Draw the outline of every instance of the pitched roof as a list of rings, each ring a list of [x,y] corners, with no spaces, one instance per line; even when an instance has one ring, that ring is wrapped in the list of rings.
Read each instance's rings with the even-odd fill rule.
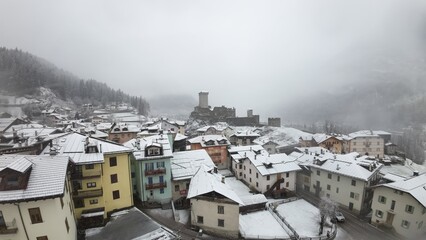
[[[69,156],[72,162],[78,165],[83,164],[104,163],[104,154],[130,153],[131,149],[113,142],[107,141],[106,140],[89,137],[83,135],[78,133],[69,133],[69,134],[61,136],[52,141],[59,155],[64,156]],[[99,152],[91,153],[86,153],[85,146],[87,139],[91,145],[96,146]],[[50,154],[50,148],[48,145],[43,151],[44,154]]]
[[[222,183],[220,179],[221,175],[215,175],[207,171],[208,170],[201,166],[197,172],[191,180],[187,197],[188,199],[192,198],[212,192],[215,192],[243,206],[242,200],[238,196],[229,186],[224,183]]]
[[[24,155],[2,155],[0,158],[0,169],[3,169],[11,165],[20,166],[21,171],[23,169],[31,163],[32,168],[26,189],[0,191],[0,202],[9,202],[26,201],[61,196],[64,192],[64,186],[68,163],[68,157],[62,156],[46,156]]]
[[[142,138],[133,139],[126,142],[123,145],[133,150],[133,154],[137,161],[138,160],[152,159],[163,158],[169,158],[173,157],[172,150],[169,140],[167,135],[166,135],[160,134],[162,135],[155,135]],[[145,149],[150,146],[153,146],[162,147],[163,151],[163,155],[149,156],[145,156]]]
[[[1,171],[7,168],[18,172],[23,173],[27,171],[32,165],[32,162],[27,159],[28,158],[22,157],[21,157],[5,166],[1,167],[0,165],[0,171]]]
[[[220,135],[202,135],[204,136],[200,136],[187,140],[192,144],[199,143],[203,147],[213,146],[226,145],[230,145],[230,142],[224,137]],[[209,141],[213,141],[214,144],[212,145],[207,145],[206,142],[211,142]],[[223,141],[225,143],[220,143],[219,141]]]
[[[382,185],[383,186],[406,192],[413,196],[417,201],[425,207],[426,207],[426,173],[411,178]]]
[[[176,180],[191,179],[201,166],[206,166],[208,170],[212,170],[215,166],[211,158],[208,154],[203,148],[199,150],[186,151],[178,152],[174,152],[173,157],[171,161],[171,167],[172,179],[176,181]]]

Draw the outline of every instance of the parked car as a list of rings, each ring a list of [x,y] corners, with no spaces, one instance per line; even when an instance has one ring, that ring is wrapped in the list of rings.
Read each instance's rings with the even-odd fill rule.
[[[336,211],[333,218],[331,219],[333,223],[334,222],[345,222],[345,218],[343,214],[341,212],[337,211]]]

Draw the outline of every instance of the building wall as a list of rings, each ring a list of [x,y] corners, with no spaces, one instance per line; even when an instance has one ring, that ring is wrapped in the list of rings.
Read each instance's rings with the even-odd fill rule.
[[[24,202],[18,203],[23,218],[21,219],[17,205],[13,204],[0,204],[0,211],[2,211],[5,221],[10,222],[15,221],[18,230],[15,234],[0,235],[0,239],[20,240],[27,239],[23,225],[24,224],[30,239],[36,239],[36,237],[46,236],[50,239],[56,239],[73,240],[77,239],[77,232],[75,220],[72,210],[72,205],[69,193],[69,191],[64,193],[63,201],[64,205],[62,206],[59,198],[35,201]],[[32,208],[39,208],[41,213],[42,221],[41,223],[32,224],[28,209]],[[69,227],[69,231],[68,232],[65,223],[65,219],[67,219]]]
[[[324,141],[319,144],[319,146],[324,148],[332,152],[337,154],[341,154],[343,150],[343,145],[341,141],[333,137],[331,137]]]
[[[187,180],[173,181],[172,180],[172,184],[171,188],[172,192],[172,197],[173,201],[174,201],[181,198],[182,197],[186,197],[188,192],[188,189],[190,182],[191,179],[185,179]]]
[[[136,176],[139,177],[136,179],[137,183],[137,187],[139,195],[138,197],[143,201],[149,201],[161,203],[165,203],[169,202],[172,198],[172,188],[174,188],[171,183],[171,173],[170,158],[166,157],[158,159],[150,160],[137,160],[136,163],[137,168],[138,168]],[[145,169],[146,171],[145,164],[148,163],[154,163],[154,169],[158,168],[157,167],[157,162],[164,162],[166,173],[164,174],[149,175],[145,175]],[[162,193],[160,188],[150,189],[146,189],[146,185],[149,181],[150,176],[153,184],[160,183],[160,176],[163,176],[163,182],[166,183],[166,187],[163,187],[164,191]]]
[[[128,153],[121,153],[123,154],[105,155],[104,154],[103,175],[102,181],[103,191],[103,198],[105,202],[105,211],[107,212],[128,207],[133,206],[133,192],[131,178],[131,171],[130,158]],[[117,161],[117,166],[110,166],[110,161],[109,161],[111,157],[116,157]],[[117,174],[118,182],[116,183],[111,183],[111,174]],[[117,199],[113,199],[113,191],[115,191],[118,190],[121,197]]]
[[[372,204],[372,216],[371,223],[375,225],[390,224],[396,232],[410,239],[421,239],[420,236],[424,236],[426,233],[426,208],[422,205],[408,193],[399,191],[395,192],[392,188],[382,187],[375,188]],[[406,206],[409,205],[414,206],[413,213],[406,212]],[[409,221],[409,225],[406,229],[402,225],[402,220]],[[379,202],[379,196],[384,196],[386,199],[385,203]],[[395,202],[394,210],[391,209],[392,201],[393,199]],[[382,216],[378,215],[377,211],[382,211]],[[393,221],[392,219],[393,214]]]
[[[243,180],[249,184],[253,188],[262,193],[263,193],[270,189],[271,186],[280,179],[284,177],[284,182],[279,185],[281,190],[284,188],[294,192],[296,189],[296,172],[281,173],[269,175],[269,181],[267,176],[263,176],[259,173],[257,169],[249,160],[245,160],[240,164],[233,162],[233,167],[234,173],[237,179]],[[239,168],[241,164],[241,169]]]
[[[313,167],[310,179],[310,192],[314,194],[316,193],[317,180],[320,184],[320,188],[319,197],[327,196],[334,201],[347,208],[349,208],[350,203],[353,203],[353,209],[351,210],[358,214],[361,211],[364,194],[365,187],[367,186],[367,182],[362,181],[358,179],[354,179],[350,177],[345,176],[314,168]],[[356,180],[356,184],[354,187],[352,184],[352,180]],[[332,174],[331,175],[331,179],[328,178],[328,173]],[[328,184],[330,186],[330,190],[327,189]],[[320,175],[316,174],[319,170]],[[351,192],[354,194],[351,198]]]
[[[230,203],[210,201],[197,198],[190,199],[191,205],[191,224],[200,228],[207,232],[211,232],[217,235],[225,237],[237,238],[239,231],[239,205],[236,203]],[[224,214],[218,214],[218,206],[224,206]],[[218,219],[224,219],[224,227],[218,226]],[[197,216],[203,216],[203,223],[197,223]]]
[[[361,155],[366,155],[367,152],[369,156],[370,156],[382,158],[384,157],[384,142],[383,138],[379,137],[375,137],[374,136],[370,137],[358,137],[353,139],[349,141],[348,146],[348,152],[357,152]]]
[[[228,154],[227,146],[225,145],[217,145],[213,146],[203,147],[198,143],[194,143],[196,144],[191,144],[191,150],[205,149],[214,163],[217,167],[219,169],[224,169],[228,168],[228,158],[227,154]]]

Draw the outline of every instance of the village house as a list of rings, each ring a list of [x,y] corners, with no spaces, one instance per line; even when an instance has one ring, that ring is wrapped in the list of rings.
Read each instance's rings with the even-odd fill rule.
[[[238,238],[239,230],[239,217],[240,207],[243,203],[236,193],[227,185],[225,183],[225,178],[209,171],[203,167],[200,167],[192,179],[189,188],[187,198],[190,199],[191,213],[191,225],[209,233],[226,238]]]
[[[230,136],[230,141],[232,145],[238,146],[255,145],[254,140],[260,136],[258,133],[248,130],[244,131],[239,131],[235,133]]]
[[[313,155],[313,161],[301,164],[310,170],[309,187],[303,188],[319,197],[327,197],[357,214],[366,214],[370,210],[373,193],[371,187],[378,183],[381,177],[379,173],[380,169],[383,165],[373,160],[368,160],[366,156],[360,158],[358,153],[351,153],[343,155],[328,153],[321,155]]]
[[[384,146],[385,140],[378,134],[374,131],[368,130],[364,130],[349,134],[347,137],[343,137],[344,141],[343,142],[343,153],[357,152],[362,155],[366,155],[374,157],[381,159],[384,157]]]
[[[74,208],[71,198],[71,185],[68,178],[67,173],[69,158],[64,156],[7,155],[2,155],[0,158],[0,239],[22,240],[23,239],[35,239],[39,240],[56,239],[73,240],[77,239],[77,229],[73,210]]]
[[[172,121],[165,118],[162,118],[154,122],[148,123],[147,122],[146,127],[148,127],[148,129],[153,129],[163,130],[163,132],[170,132],[175,134],[178,133],[184,135],[186,130],[185,128],[186,124],[186,122],[182,121]]]
[[[228,140],[230,137],[234,132],[234,130],[225,123],[218,123],[215,125],[210,125],[200,128],[196,130],[197,135],[220,135],[225,136]]]
[[[220,169],[225,169],[229,168],[229,163],[227,155],[228,153],[227,149],[230,143],[226,138],[220,135],[204,135],[200,136],[187,140],[190,144],[191,150],[205,149],[219,170]]]
[[[109,140],[122,144],[132,139],[136,138],[138,133],[141,132],[139,128],[133,125],[122,124],[118,124],[114,123],[111,127],[110,131],[108,133],[108,140]]]
[[[262,148],[232,147],[228,150],[232,160],[232,169],[237,179],[241,180],[248,184],[253,189],[266,195],[276,194],[277,196],[284,195],[289,195],[296,191],[296,172],[302,170],[292,159],[288,158],[286,154],[270,154]]]
[[[339,154],[343,153],[343,136],[341,135],[330,135],[322,133],[319,133],[315,134],[311,137],[300,137],[299,140],[301,147],[311,147],[318,146],[326,149],[334,153]]]
[[[173,157],[171,160],[172,184],[172,198],[175,203],[175,206],[182,206],[187,204],[186,198],[188,193],[190,182],[192,178],[198,170],[202,166],[208,170],[213,170],[215,167],[215,165],[210,157],[207,152],[203,148],[198,150],[175,152],[173,153]]]
[[[171,169],[171,158],[173,157],[171,145],[171,135],[162,134],[149,137],[133,139],[123,144],[133,150],[132,164],[133,186],[134,184],[135,195],[140,198],[141,201],[149,203],[158,203],[165,204],[170,202],[172,198]]]
[[[398,234],[408,239],[420,239],[426,235],[426,174],[419,175],[415,172],[412,178],[401,180],[395,182],[379,185],[374,188],[374,195],[372,205],[372,215],[371,224],[378,226],[383,226],[392,229]]]
[[[88,137],[78,133],[69,133],[69,134],[58,137],[56,141],[52,141],[52,145],[46,148],[43,153],[52,155],[65,156],[70,157],[71,165],[72,196],[75,208],[75,216],[79,220],[79,224],[89,224],[103,222],[111,212],[117,210],[133,206],[133,195],[130,172],[130,159],[131,149],[125,147],[105,140]]]

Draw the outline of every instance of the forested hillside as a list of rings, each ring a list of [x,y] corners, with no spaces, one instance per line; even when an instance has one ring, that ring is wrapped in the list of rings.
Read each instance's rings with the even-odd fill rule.
[[[129,103],[138,110],[140,114],[146,115],[149,111],[149,104],[144,98],[127,95],[120,90],[112,89],[104,83],[99,82],[95,80],[84,80],[77,77],[70,73],[58,68],[51,63],[45,60],[26,52],[16,49],[8,49],[0,46],[0,81],[1,89],[16,95],[34,95],[39,87],[43,87],[51,89],[57,96],[63,100],[72,100],[76,105],[80,105],[84,103],[91,103],[97,105],[104,105],[111,102],[124,102]]]

